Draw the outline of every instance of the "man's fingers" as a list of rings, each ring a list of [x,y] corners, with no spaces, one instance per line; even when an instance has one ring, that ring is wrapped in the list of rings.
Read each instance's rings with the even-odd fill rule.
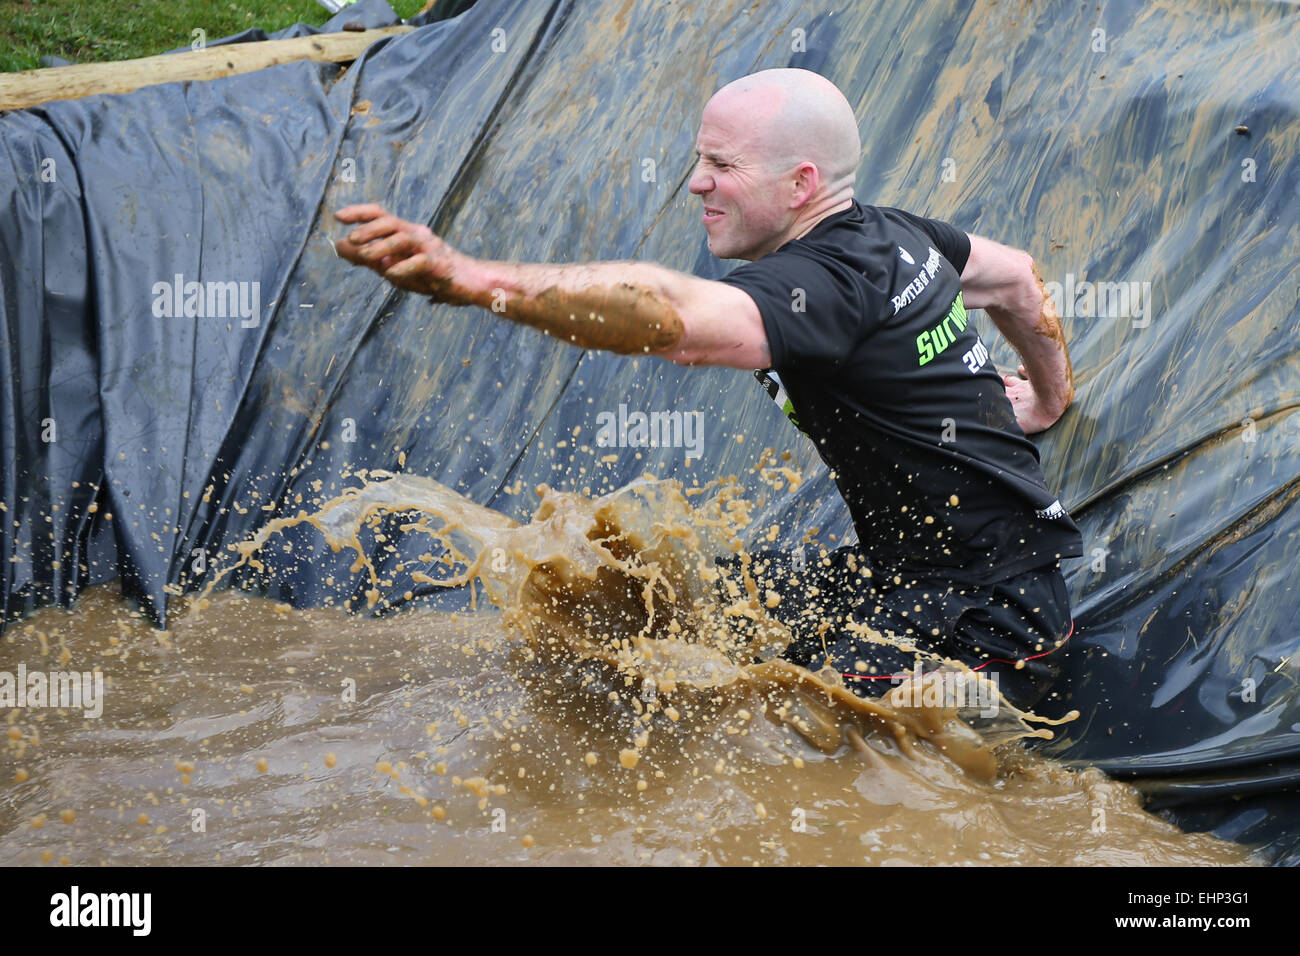
[[[353,223],[357,226],[334,243],[335,252],[349,262],[369,268],[398,287],[430,294],[446,286],[447,259],[452,250],[426,226],[402,220],[373,203],[341,208],[334,215],[342,223]],[[441,265],[435,270],[435,262]]]
[[[367,263],[359,257],[359,247],[344,238],[334,243],[334,248],[337,254],[351,263],[363,265]]]
[[[425,267],[428,257],[422,253],[405,258],[389,268],[384,269],[382,273],[385,278],[390,280],[399,279],[419,274]]]
[[[377,242],[359,245],[347,239],[340,239],[335,244],[335,250],[342,257],[353,264],[367,267],[383,272],[384,262],[394,262],[407,255],[418,250],[418,244],[399,236]]]
[[[373,265],[374,259],[369,253],[371,246],[354,242],[347,238],[342,238],[335,243],[335,250],[343,258],[356,265],[369,266]]]
[[[402,220],[390,214],[386,214],[357,227],[347,234],[347,238],[355,244],[360,245],[402,231],[409,225]]]
[[[386,211],[377,204],[359,204],[345,207],[335,213],[336,220],[346,223],[363,222],[369,221],[386,215]]]
[[[360,247],[358,254],[364,261],[374,263],[389,257],[400,257],[420,251],[421,242],[408,232],[399,232],[385,238],[372,241]]]

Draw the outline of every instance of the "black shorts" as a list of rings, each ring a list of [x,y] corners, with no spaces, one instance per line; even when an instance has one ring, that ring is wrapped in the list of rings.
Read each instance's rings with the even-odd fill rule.
[[[892,689],[919,664],[927,672],[937,665],[935,658],[954,658],[997,680],[1000,692],[1015,705],[1027,709],[1045,695],[1058,675],[1059,650],[1073,630],[1067,590],[1056,563],[991,585],[974,586],[953,584],[940,578],[896,579],[872,569],[858,547],[842,547],[822,554],[822,548],[809,545],[798,551],[765,551],[754,553],[751,570],[763,594],[774,590],[781,600],[769,611],[796,635],[782,657],[816,672],[829,661],[851,689],[863,696],[880,696]],[[861,624],[916,646],[914,651],[879,643],[861,634]],[[734,569],[735,558],[721,562]]]

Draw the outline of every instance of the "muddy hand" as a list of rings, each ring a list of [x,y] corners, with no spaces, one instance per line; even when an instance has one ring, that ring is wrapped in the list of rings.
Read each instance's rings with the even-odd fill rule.
[[[460,254],[425,226],[399,219],[376,204],[347,206],[334,214],[337,221],[357,225],[334,245],[338,254],[354,264],[370,268],[398,287],[426,294],[443,301],[458,301],[453,282]]]
[[[1046,412],[1031,381],[1024,377],[1026,373],[1025,367],[1021,364],[1016,375],[1005,374],[1001,375],[1008,399],[1011,401],[1017,422],[1026,435],[1044,431],[1052,425],[1057,419]]]

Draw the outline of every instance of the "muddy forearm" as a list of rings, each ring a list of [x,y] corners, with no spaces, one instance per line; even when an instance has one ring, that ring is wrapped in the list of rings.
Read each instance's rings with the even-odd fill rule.
[[[987,307],[986,311],[1020,355],[1027,375],[1039,399],[1049,411],[1058,416],[1072,403],[1074,395],[1073,373],[1063,330],[1055,307],[1045,289],[1036,267],[1032,267],[1032,283],[1026,282],[1025,290],[1013,308]]]
[[[673,272],[650,264],[614,262],[573,265],[549,265],[490,262],[463,257],[443,299],[461,304],[474,304],[583,348],[607,350],[622,354],[651,353],[669,350],[681,339],[684,322],[672,302]]]

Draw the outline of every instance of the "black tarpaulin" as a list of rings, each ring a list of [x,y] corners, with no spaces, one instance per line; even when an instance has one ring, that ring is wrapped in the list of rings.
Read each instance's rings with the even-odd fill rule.
[[[1132,779],[1180,825],[1267,846],[1277,861],[1298,861],[1300,587],[1295,584],[1300,473],[1297,253],[1300,248],[1300,75],[1296,8],[1282,3],[1047,5],[932,3],[480,3],[460,15],[377,45],[350,67],[302,62],[208,83],[175,83],[0,115],[0,491],[5,621],[43,603],[68,603],[86,583],[121,576],[123,590],[161,620],[171,589],[202,581],[222,549],[280,513],[342,486],[346,468],[399,468],[433,477],[517,518],[529,514],[536,482],[600,492],[648,472],[692,482],[735,473],[761,491],[752,469],[765,446],[788,450],[815,476],[792,493],[764,496],[755,527],[779,523],[789,546],[810,526],[843,538],[851,523],[813,450],[745,373],[581,352],[477,311],[433,306],[335,258],[333,210],[370,200],[433,227],[469,254],[539,261],[644,258],[712,278],[730,267],[710,258],[687,185],[700,109],[714,88],[759,68],[802,65],[834,79],[857,109],[865,144],[858,198],[910,209],[1029,250],[1059,300],[1077,374],[1078,402],[1041,441],[1047,478],[1085,531],[1085,557],[1066,566],[1078,623],[1063,677],[1067,706],[1081,711],[1050,752]],[[592,440],[596,415],[620,407],[702,414],[703,454],[688,461],[680,447],[579,449],[575,427]],[[348,556],[323,554],[309,568],[281,567],[275,593],[303,605],[346,596]],[[186,315],[187,284],[234,292],[223,315]],[[367,0],[330,21],[393,22],[383,3]]]

